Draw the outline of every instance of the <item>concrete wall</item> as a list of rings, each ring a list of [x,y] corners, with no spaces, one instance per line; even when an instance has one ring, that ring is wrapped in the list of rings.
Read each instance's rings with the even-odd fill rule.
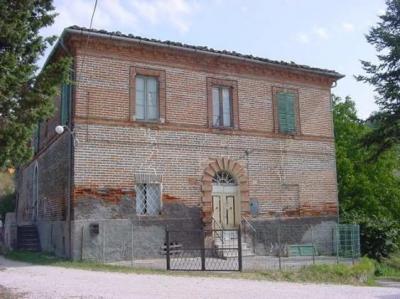
[[[337,246],[336,241],[337,218],[333,217],[305,217],[301,218],[281,219],[257,221],[251,221],[251,223],[256,230],[255,234],[248,228],[244,229],[248,232],[249,243],[253,245],[257,255],[264,255],[277,256],[281,247],[281,255],[288,256],[288,245],[296,245],[313,244],[317,255],[336,255],[336,250]]]
[[[51,252],[58,256],[64,257],[68,257],[68,226],[66,221],[39,221],[35,224],[37,224],[41,247],[42,251]]]
[[[13,250],[17,248],[17,228],[16,217],[16,213],[12,212],[13,213],[10,212],[6,214],[4,226],[5,227],[1,228],[3,231],[3,236],[4,244],[7,250]]]
[[[165,245],[166,229],[173,230],[193,230],[198,228],[199,222],[195,222],[190,219],[129,219],[90,219],[86,220],[77,220],[72,222],[73,232],[73,259],[78,260],[90,260],[102,262],[111,262],[141,259],[148,258],[162,258],[166,256],[162,254],[162,246]],[[174,242],[178,241],[185,246],[199,247],[199,241],[198,236],[188,232],[184,239],[178,239],[171,236],[170,242]],[[99,234],[92,233],[90,229],[90,224],[99,224]]]

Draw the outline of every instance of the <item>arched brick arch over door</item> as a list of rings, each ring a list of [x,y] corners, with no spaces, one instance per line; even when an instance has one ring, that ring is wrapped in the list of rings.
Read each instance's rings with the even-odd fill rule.
[[[241,211],[241,216],[247,217],[249,214],[249,198],[248,177],[245,168],[237,161],[224,157],[222,157],[211,162],[205,169],[202,178],[202,202],[203,222],[206,227],[210,227],[213,212],[212,201],[213,179],[216,174],[221,171],[226,171],[233,175],[238,183],[239,191],[239,195]]]

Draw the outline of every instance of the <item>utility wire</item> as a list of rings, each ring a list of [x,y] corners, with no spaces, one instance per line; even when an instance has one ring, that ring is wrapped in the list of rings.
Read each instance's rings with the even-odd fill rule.
[[[89,30],[92,29],[93,22],[95,13],[97,8],[98,0],[95,0],[94,6],[90,21]],[[86,57],[86,53],[84,51],[81,64],[80,73],[81,74],[80,79],[82,79],[84,65]],[[89,41],[90,37],[89,32],[87,32],[86,44],[84,48],[84,50],[88,48]],[[77,80],[77,85],[78,87],[79,81],[81,81],[82,80]]]

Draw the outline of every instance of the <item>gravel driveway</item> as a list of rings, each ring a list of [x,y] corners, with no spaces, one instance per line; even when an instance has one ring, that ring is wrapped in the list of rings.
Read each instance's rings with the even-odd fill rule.
[[[7,289],[18,294],[22,298],[175,298],[188,298],[192,299],[199,298],[276,298],[280,299],[291,298],[322,298],[326,299],[333,298],[344,298],[359,299],[378,298],[385,299],[400,298],[400,289],[390,288],[360,287],[332,285],[303,284],[280,282],[241,280],[219,278],[185,277],[97,272],[46,266],[36,266],[7,260],[0,256],[0,292]]]

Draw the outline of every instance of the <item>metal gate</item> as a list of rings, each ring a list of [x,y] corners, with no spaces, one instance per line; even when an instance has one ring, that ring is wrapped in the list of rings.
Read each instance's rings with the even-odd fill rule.
[[[242,246],[240,229],[212,229],[208,230],[166,230],[166,241],[163,247],[163,252],[166,256],[166,260],[167,270],[186,271],[242,271]]]

